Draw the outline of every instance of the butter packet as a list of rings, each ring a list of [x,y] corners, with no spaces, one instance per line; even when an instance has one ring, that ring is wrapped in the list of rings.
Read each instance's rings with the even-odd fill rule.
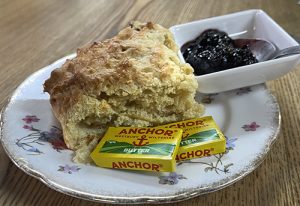
[[[224,136],[219,128],[211,116],[207,116],[200,118],[187,120],[185,121],[177,122],[161,126],[159,127],[170,128],[178,128],[183,129],[183,134],[182,138],[176,159],[178,161],[186,160],[195,158],[199,158],[205,156],[209,156],[214,154],[221,153],[226,151],[226,140]]]
[[[182,129],[164,128],[143,128],[121,127],[110,127],[95,149],[91,154],[91,157],[97,166],[119,169],[140,170],[162,172],[174,172],[176,168],[176,158],[182,135]]]

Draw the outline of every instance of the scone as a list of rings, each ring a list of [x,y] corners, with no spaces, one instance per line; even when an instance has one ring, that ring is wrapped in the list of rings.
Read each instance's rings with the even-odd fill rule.
[[[74,161],[84,163],[91,162],[89,155],[96,145],[101,137],[109,126],[132,126],[137,127],[154,126],[201,116],[205,108],[194,100],[197,86],[192,67],[188,64],[181,63],[177,55],[178,49],[169,30],[157,24],[133,22],[129,27],[124,29],[116,36],[110,39],[94,43],[86,47],[77,50],[77,55],[74,59],[66,61],[62,67],[53,71],[50,78],[44,83],[44,90],[50,94],[50,101],[55,115],[61,124],[66,145],[75,151]]]

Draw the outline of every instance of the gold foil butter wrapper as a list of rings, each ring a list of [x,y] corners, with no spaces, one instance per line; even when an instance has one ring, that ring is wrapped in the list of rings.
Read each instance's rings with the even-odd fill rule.
[[[110,127],[95,149],[91,154],[91,157],[97,166],[117,169],[140,170],[159,172],[174,172],[176,169],[176,158],[182,135],[182,129],[172,128],[143,128],[121,127]]]
[[[226,139],[217,125],[211,116],[207,116],[200,118],[187,120],[185,121],[177,122],[161,126],[159,127],[170,128],[176,128],[183,129],[183,134],[182,138],[176,159],[178,161],[186,160],[191,159],[198,158],[224,152],[226,151]]]

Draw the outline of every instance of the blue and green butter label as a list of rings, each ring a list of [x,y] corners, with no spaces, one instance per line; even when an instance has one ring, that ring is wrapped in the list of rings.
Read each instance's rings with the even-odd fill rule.
[[[160,144],[146,144],[142,146],[136,146],[127,142],[110,141],[106,141],[103,146],[100,150],[100,152],[105,153],[126,154],[135,154],[150,155],[154,155],[171,156],[174,151],[176,145],[174,144],[158,143]]]
[[[210,129],[212,130],[203,131],[193,134],[189,136],[181,141],[180,146],[184,146],[188,145],[201,143],[204,142],[208,142],[214,140],[220,139],[220,137],[216,129]]]

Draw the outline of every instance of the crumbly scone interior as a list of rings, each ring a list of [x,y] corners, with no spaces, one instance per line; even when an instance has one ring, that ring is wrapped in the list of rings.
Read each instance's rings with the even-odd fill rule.
[[[68,147],[77,151],[74,158],[75,162],[90,162],[89,154],[109,126],[132,126],[137,127],[154,126],[201,116],[204,110],[203,106],[194,100],[197,84],[190,65],[180,63],[177,53],[177,48],[169,31],[158,25],[136,23],[121,31],[116,37],[78,50],[76,59],[69,60],[59,69],[55,70],[45,84],[45,91],[49,92],[54,113],[62,125],[65,141]]]

